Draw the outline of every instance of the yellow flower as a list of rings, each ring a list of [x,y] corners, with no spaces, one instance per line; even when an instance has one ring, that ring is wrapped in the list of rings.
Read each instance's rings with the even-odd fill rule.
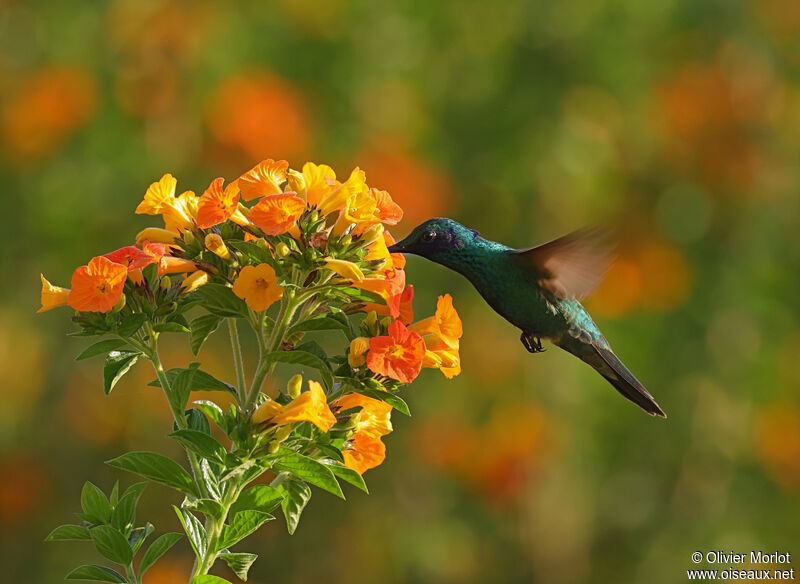
[[[350,197],[363,191],[367,191],[366,178],[365,174],[360,168],[355,167],[345,183],[339,183],[327,193],[323,199],[318,204],[320,215],[324,217],[334,212],[343,210],[347,205]]]
[[[284,407],[274,401],[269,401],[259,407],[253,415],[252,421],[257,424],[268,422],[279,426],[296,422],[309,421],[323,431],[327,431],[336,423],[336,419],[327,403],[327,398],[321,385],[314,381],[309,381],[309,391],[302,393]]]
[[[449,348],[443,345],[438,345],[440,346],[426,347],[426,352],[423,361],[423,368],[428,368],[439,369],[449,380],[461,373],[460,357],[458,348],[454,349]]]
[[[162,213],[166,229],[174,231],[184,231],[191,228],[198,211],[198,202],[199,200],[193,191],[186,191],[175,198],[172,204],[166,206]]]
[[[204,242],[207,249],[222,259],[228,261],[231,257],[230,252],[221,237],[221,236],[215,233],[209,233],[205,238]]]
[[[198,269],[196,264],[192,261],[188,259],[169,256],[164,256],[160,258],[158,270],[158,275],[184,273],[194,272]]]
[[[343,459],[345,466],[352,469],[361,474],[382,464],[385,459],[385,446],[379,437],[366,433],[360,432],[355,434],[348,443],[347,448],[342,451]]]
[[[333,235],[340,235],[346,231],[350,226],[354,226],[354,233],[360,233],[379,222],[375,215],[376,209],[376,203],[375,199],[368,190],[364,189],[348,195],[344,208],[340,212],[333,229]]]
[[[410,330],[418,332],[428,344],[428,340],[441,342],[451,349],[458,349],[459,341],[463,333],[462,323],[454,306],[450,294],[438,297],[437,308],[434,316],[422,320],[410,326]]]
[[[363,366],[366,362],[366,354],[369,349],[369,339],[362,337],[357,337],[351,341],[349,348],[348,362],[352,368],[357,368]]]
[[[139,232],[136,237],[136,244],[139,245],[146,241],[153,243],[161,243],[171,245],[175,245],[176,240],[179,236],[177,232],[155,227],[148,227]]]
[[[209,280],[209,274],[201,270],[198,270],[185,278],[181,285],[182,288],[185,293],[189,293],[206,284]]]
[[[356,393],[352,393],[343,396],[333,401],[330,407],[335,411],[343,411],[358,407],[361,408],[357,420],[355,429],[356,433],[364,433],[378,437],[385,436],[393,431],[391,416],[392,407],[385,402]]]
[[[173,203],[174,201],[177,182],[173,175],[168,173],[163,175],[160,180],[151,184],[147,190],[143,199],[137,207],[134,213],[139,214],[157,215],[162,213],[165,207]]]
[[[62,287],[52,285],[41,273],[40,275],[42,284],[41,297],[41,308],[36,312],[42,313],[53,309],[57,307],[66,305],[68,301],[70,290]]]
[[[277,276],[273,268],[269,264],[263,263],[256,266],[245,266],[240,272],[233,285],[233,291],[240,298],[244,299],[250,308],[258,312],[265,310],[283,296],[283,288],[279,286]]]
[[[365,277],[360,268],[352,262],[338,259],[326,259],[325,264],[327,268],[346,279],[356,281],[362,281]]]
[[[284,160],[276,161],[272,159],[268,159],[261,162],[246,173],[239,177],[238,182],[241,192],[243,200],[250,201],[259,197],[272,195],[282,193],[281,184],[286,181],[288,168],[288,162]]]
[[[317,165],[311,162],[307,162],[302,169],[302,176],[308,204],[312,206],[319,204],[323,197],[327,195],[336,185],[336,175],[334,171],[330,166],[324,165]],[[294,177],[290,174],[289,178],[290,186],[293,182],[298,183],[298,177]],[[299,193],[299,189],[292,189]]]

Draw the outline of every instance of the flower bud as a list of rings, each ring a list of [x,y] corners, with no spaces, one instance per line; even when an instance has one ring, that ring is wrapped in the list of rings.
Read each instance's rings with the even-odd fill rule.
[[[167,276],[163,276],[160,281],[160,288],[164,291],[168,291],[171,287],[171,279]]]
[[[352,262],[338,259],[327,259],[325,262],[327,268],[340,276],[349,280],[358,281],[364,280],[364,274],[358,266]]]
[[[369,340],[364,337],[357,337],[351,341],[349,349],[348,362],[352,368],[357,368],[363,366],[366,362],[366,354],[369,349]]]
[[[361,243],[364,247],[368,247],[383,237],[384,227],[381,223],[377,223],[365,231],[362,237]]]
[[[382,329],[387,329],[391,325],[394,320],[391,316],[387,316],[382,319],[381,318],[380,324]]]
[[[276,430],[274,436],[274,440],[279,443],[281,443],[287,439],[292,433],[292,428],[290,424],[279,426]]]
[[[165,229],[153,227],[148,227],[138,233],[135,240],[137,245],[141,245],[145,240],[151,243],[159,243],[175,245],[177,237],[179,237],[177,233]]]
[[[369,312],[363,322],[368,332],[373,336],[378,335],[377,322],[377,312],[373,310]]]
[[[186,230],[183,235],[183,238],[186,245],[190,246],[196,243],[197,240],[192,232],[188,230]]]
[[[348,247],[352,242],[352,237],[350,234],[346,234],[340,238],[339,242],[342,247]]]
[[[319,211],[316,209],[311,213],[310,218],[310,223],[314,223],[319,220]]]
[[[290,255],[291,250],[285,242],[281,242],[276,245],[275,251],[278,257],[284,258]]]
[[[289,396],[293,399],[297,398],[301,392],[303,379],[301,374],[295,374],[289,381],[287,385],[287,392]]]
[[[209,274],[201,270],[198,270],[185,278],[181,285],[184,293],[189,293],[206,284],[209,280]]]
[[[205,238],[205,246],[208,250],[216,255],[223,260],[228,261],[231,257],[230,251],[229,251],[221,237],[215,233],[209,233]]]
[[[279,450],[281,443],[280,441],[274,440],[269,443],[267,447],[267,450],[269,454],[274,454]]]
[[[155,312],[156,316],[165,316],[170,314],[176,310],[178,306],[176,302],[171,302],[161,305]]]
[[[126,295],[123,293],[120,297],[120,298],[116,304],[113,308],[114,313],[115,312],[119,312],[120,311],[125,307],[126,303]]]
[[[269,246],[264,238],[257,238],[255,242],[257,246],[263,250],[268,250]]]

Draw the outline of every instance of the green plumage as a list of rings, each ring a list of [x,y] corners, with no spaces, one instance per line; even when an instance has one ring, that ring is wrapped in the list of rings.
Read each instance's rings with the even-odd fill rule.
[[[570,289],[583,290],[593,284],[591,269],[604,270],[599,259],[591,257],[590,234],[575,234],[530,250],[518,250],[480,237],[477,233],[450,219],[432,219],[415,228],[409,236],[392,247],[390,251],[416,254],[447,267],[465,276],[494,310],[522,331],[523,342],[531,352],[536,352],[538,338],[546,338],[561,348],[575,355],[593,367],[623,395],[653,415],[665,416],[663,411],[642,385],[614,354],[608,342],[590,316]]]

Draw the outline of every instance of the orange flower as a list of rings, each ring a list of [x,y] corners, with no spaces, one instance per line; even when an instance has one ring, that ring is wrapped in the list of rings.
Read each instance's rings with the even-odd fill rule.
[[[294,231],[299,235],[299,231],[296,225],[297,221],[305,210],[307,203],[293,193],[284,193],[264,197],[251,209],[248,217],[250,221],[262,230],[266,235],[278,235]]]
[[[41,297],[41,308],[36,312],[42,313],[67,304],[70,290],[62,287],[52,285],[41,273],[40,275],[42,284]]]
[[[367,312],[374,310],[381,314],[387,314],[395,318],[399,318],[401,311],[401,302],[405,286],[405,274],[404,270],[395,269],[384,271],[384,278],[367,278],[358,282],[354,282],[353,286],[378,294],[384,299],[385,304],[366,303],[363,310]]]
[[[199,200],[193,191],[186,191],[174,199],[173,203],[165,207],[162,216],[164,220],[166,229],[173,231],[181,232],[191,228],[198,211]]]
[[[166,255],[164,255],[158,259],[159,264],[158,275],[172,274],[194,272],[198,269],[196,264],[192,261],[188,259],[175,257]]]
[[[350,197],[367,190],[366,179],[366,175],[360,168],[356,167],[352,171],[347,180],[343,183],[335,182],[335,188],[329,189],[327,193],[317,205],[322,216],[326,216],[334,212],[343,210],[347,207]],[[308,204],[314,204],[310,198]]]
[[[127,274],[127,268],[104,257],[100,256],[92,259],[87,265],[79,267],[72,276],[72,288],[69,294],[68,302],[71,307],[78,311],[107,312],[111,310],[121,298]]]
[[[392,432],[391,415],[392,407],[385,402],[356,393],[352,393],[343,396],[333,401],[330,407],[335,411],[343,411],[358,407],[360,410],[355,429],[356,433],[367,433],[378,437],[386,435]]]
[[[238,181],[242,196],[244,200],[249,201],[259,197],[278,194],[282,192],[280,184],[286,182],[289,164],[286,160],[275,161],[272,159],[267,159],[258,164],[248,172],[239,177]]]
[[[333,234],[340,235],[343,233],[353,224],[355,233],[361,233],[379,221],[376,217],[376,202],[368,190],[359,190],[348,195],[344,206],[341,210],[333,229]]]
[[[348,362],[352,368],[357,368],[366,364],[366,354],[369,349],[369,339],[364,337],[357,337],[351,341],[349,347]]]
[[[250,308],[258,312],[265,310],[283,296],[283,288],[279,285],[275,271],[269,264],[263,263],[256,266],[245,266],[240,272],[233,285],[233,291],[240,298],[244,299]]]
[[[259,407],[253,415],[252,420],[256,424],[268,422],[277,425],[283,425],[298,422],[309,421],[323,431],[328,431],[337,421],[327,403],[327,398],[321,385],[314,381],[309,381],[309,391],[302,393],[284,407],[274,401],[269,401]]]
[[[326,165],[317,165],[311,162],[306,162],[302,169],[302,173],[305,184],[306,196],[309,206],[313,206],[318,205],[323,198],[332,191],[336,184],[336,174],[330,166]]]
[[[220,178],[214,179],[198,201],[197,222],[199,227],[205,229],[228,220],[238,208],[240,193],[236,180],[223,189],[224,178]]]
[[[135,246],[127,246],[104,255],[104,257],[116,263],[126,266],[129,272],[143,268],[157,261],[152,255]]]
[[[166,226],[169,231],[176,232],[191,228],[193,219],[197,212],[197,200],[193,192],[187,191],[175,198],[175,191],[177,182],[173,175],[167,173],[158,181],[151,184],[148,188],[142,200],[135,210],[136,214],[162,215]]]
[[[418,333],[408,330],[404,324],[399,321],[394,321],[389,327],[387,336],[374,337],[370,339],[370,348],[367,358],[367,365],[370,370],[405,383],[409,383],[417,377],[422,367],[422,363],[425,355],[425,344],[422,338]]]
[[[395,253],[389,254],[391,260],[390,264],[395,268],[400,269],[404,269],[406,264],[406,260],[405,256],[401,253]],[[387,253],[388,251],[388,247],[395,244],[396,240],[388,231],[384,231],[384,242],[387,247]]]
[[[382,464],[385,459],[385,446],[379,437],[366,433],[360,432],[355,434],[349,442],[347,448],[342,451],[343,460],[345,465],[361,474]]]
[[[454,307],[450,293],[443,296],[439,296],[435,315],[413,324],[409,329],[420,334],[427,344],[433,344],[442,343],[452,349],[457,349],[459,345],[459,340],[463,334],[462,323]]]
[[[401,207],[395,203],[390,195],[387,191],[371,187],[370,192],[376,203],[376,208],[375,213],[378,220],[384,224],[395,225],[401,221],[403,216],[403,211]]]

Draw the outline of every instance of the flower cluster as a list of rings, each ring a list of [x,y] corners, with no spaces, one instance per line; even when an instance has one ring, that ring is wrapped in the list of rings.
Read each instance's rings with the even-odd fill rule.
[[[205,574],[217,558],[225,559],[227,545],[220,547],[241,513],[231,517],[232,509],[247,510],[236,501],[250,491],[269,489],[269,504],[250,509],[265,514],[281,502],[290,532],[294,530],[312,484],[340,495],[337,479],[365,488],[360,474],[383,463],[386,449],[382,438],[392,431],[391,412],[409,412],[397,390],[415,380],[422,368],[435,368],[450,378],[460,373],[459,342],[463,327],[449,295],[441,296],[434,315],[415,322],[412,304],[415,289],[406,281],[404,256],[388,252],[395,240],[386,228],[401,221],[402,210],[387,192],[367,186],[365,173],[357,167],[342,181],[330,166],[308,163],[294,171],[286,161],[266,159],[228,184],[217,177],[199,196],[191,191],[178,192],[176,179],[169,173],[149,186],[135,212],[163,218],[163,226],[144,228],[133,244],[94,258],[74,271],[70,289],[53,285],[42,275],[41,312],[65,305],[74,309],[81,336],[108,336],[85,350],[81,357],[106,354],[105,389],[108,393],[139,358],[150,360],[175,418],[175,438],[186,448],[192,468],[183,480],[142,471],[157,466],[154,453],[131,453],[115,460],[117,466],[182,490],[188,496],[178,513],[190,539],[199,537],[192,527],[204,514],[207,526],[202,542],[191,541],[199,559],[194,576]],[[186,333],[194,355],[223,321],[230,334],[237,382],[220,381],[193,364],[164,371],[158,352],[159,334]],[[278,364],[311,370],[316,382],[296,374],[279,395],[267,396],[261,390],[265,380],[274,375]],[[242,320],[249,325],[258,347],[258,358],[249,380],[237,328]],[[210,401],[189,402],[191,390],[226,390],[236,403],[228,412]],[[313,337],[322,330],[345,336],[340,354],[331,354]],[[277,474],[271,486],[246,487],[267,470]],[[213,434],[223,432],[231,445],[225,447]]]

